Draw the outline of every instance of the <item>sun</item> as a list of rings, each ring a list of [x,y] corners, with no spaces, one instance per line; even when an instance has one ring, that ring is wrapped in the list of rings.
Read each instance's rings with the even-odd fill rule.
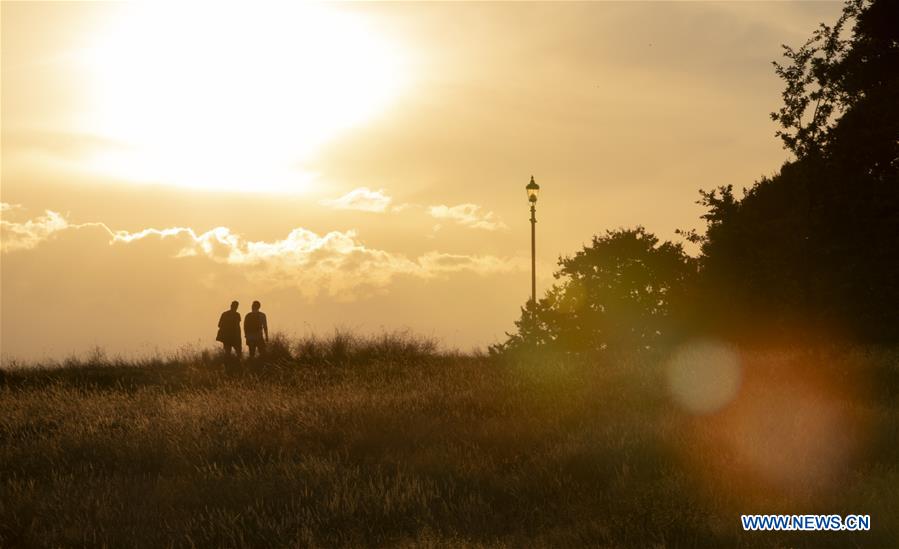
[[[98,29],[85,57],[88,74],[86,83],[90,105],[81,122],[82,130],[121,145],[107,148],[89,161],[92,169],[130,181],[162,183],[210,190],[296,192],[307,188],[311,175],[302,167],[321,146],[351,128],[370,120],[395,102],[409,83],[409,62],[402,48],[360,14],[323,4],[207,4],[187,3],[123,4],[102,29]]]

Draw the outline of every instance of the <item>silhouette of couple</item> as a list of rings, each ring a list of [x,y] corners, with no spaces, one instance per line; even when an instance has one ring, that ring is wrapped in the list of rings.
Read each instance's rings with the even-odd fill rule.
[[[230,357],[232,349],[237,357],[242,357],[242,340],[240,327],[241,317],[237,310],[239,305],[239,301],[233,301],[229,309],[221,314],[219,322],[216,340],[222,342],[224,353]],[[259,301],[253,301],[252,306],[252,311],[244,317],[244,332],[249,350],[249,355],[252,359],[257,353],[261,356],[265,351],[265,345],[269,339],[266,315],[260,311],[261,305]]]

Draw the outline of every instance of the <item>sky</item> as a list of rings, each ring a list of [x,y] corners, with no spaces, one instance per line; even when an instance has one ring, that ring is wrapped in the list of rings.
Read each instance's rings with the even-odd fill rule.
[[[537,209],[537,293],[550,288],[557,262],[608,229],[642,225],[664,239],[677,239],[675,229],[703,229],[697,191],[731,183],[739,189],[775,172],[787,158],[768,114],[779,107],[782,87],[770,63],[781,56],[781,44],[800,45],[820,22],[834,22],[842,7],[838,2],[398,3],[260,4],[2,2],[2,179],[0,183],[0,355],[4,360],[61,358],[100,347],[109,355],[134,356],[213,346],[218,315],[236,298],[242,313],[258,298],[273,330],[290,335],[328,334],[336,328],[365,333],[407,331],[438,339],[445,348],[482,349],[510,332],[530,291],[529,211],[524,188],[532,174],[541,188]]]

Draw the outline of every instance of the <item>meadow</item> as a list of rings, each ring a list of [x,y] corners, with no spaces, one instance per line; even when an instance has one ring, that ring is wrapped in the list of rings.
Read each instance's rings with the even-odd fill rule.
[[[739,349],[742,385],[733,400],[716,411],[698,413],[682,406],[668,388],[665,355],[644,353],[588,359],[559,356],[506,358],[443,352],[432,342],[403,333],[368,337],[340,334],[291,342],[279,336],[267,359],[228,365],[213,352],[187,351],[171,356],[127,361],[96,355],[42,366],[6,364],[0,375],[0,547],[346,547],[373,546],[476,547],[895,547],[899,541],[899,389],[899,348],[846,346]],[[742,532],[739,515],[747,513],[871,514],[870,532]]]

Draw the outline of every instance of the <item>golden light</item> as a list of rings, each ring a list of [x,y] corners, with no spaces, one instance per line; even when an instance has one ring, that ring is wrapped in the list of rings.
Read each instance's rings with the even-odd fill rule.
[[[793,512],[800,505],[822,500],[827,494],[836,495],[864,457],[878,418],[866,385],[872,366],[864,356],[832,356],[821,362],[819,355],[794,348],[781,349],[772,348],[734,355],[741,365],[739,389],[725,404],[707,413],[696,413],[694,408],[686,407],[688,434],[682,447],[686,463],[710,497],[719,498],[715,504],[733,506],[733,512],[750,507],[770,509],[774,512]],[[715,363],[725,364],[721,353]],[[713,399],[703,396],[707,403]]]
[[[386,109],[409,84],[408,58],[385,34],[360,15],[322,4],[254,4],[124,4],[104,29],[99,29],[85,56],[91,105],[79,123],[84,131],[122,144],[95,156],[90,162],[92,169],[131,181],[154,182],[214,190],[294,192],[304,190],[312,175],[302,167],[321,146],[348,129],[365,122]]]
[[[741,377],[741,369],[738,354],[727,345],[713,340],[690,342],[679,347],[666,365],[666,370],[669,393],[675,402],[692,413],[705,414],[715,412],[730,403],[738,393]]]

